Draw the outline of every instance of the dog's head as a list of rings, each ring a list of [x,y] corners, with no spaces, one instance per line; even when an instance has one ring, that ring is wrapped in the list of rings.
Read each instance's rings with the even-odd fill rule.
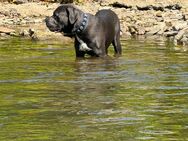
[[[82,11],[76,8],[73,5],[65,4],[60,6],[52,13],[54,14],[50,17],[48,17],[45,19],[46,25],[49,29],[50,31],[55,32],[62,32],[66,34],[71,34],[75,23],[76,23],[80,16]]]

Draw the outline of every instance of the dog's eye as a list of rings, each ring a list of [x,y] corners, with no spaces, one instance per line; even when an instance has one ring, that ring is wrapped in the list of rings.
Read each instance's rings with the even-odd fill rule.
[[[53,16],[56,21],[58,22],[59,21],[59,17],[58,16],[54,14]]]

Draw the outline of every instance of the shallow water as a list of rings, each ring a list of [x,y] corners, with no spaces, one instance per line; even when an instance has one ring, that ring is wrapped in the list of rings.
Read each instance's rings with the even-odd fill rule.
[[[103,59],[94,59],[90,58],[78,60],[75,59],[73,44],[68,45],[61,42],[32,42],[28,40],[10,39],[10,40],[0,40],[0,140],[5,141],[41,141],[45,140],[58,141],[62,141],[66,140],[73,141],[117,141],[154,140],[158,141],[163,140],[167,141],[172,140],[183,141],[188,139],[188,52],[174,51],[172,45],[169,41],[162,39],[155,40],[145,39],[129,39],[122,41],[123,49],[123,56],[118,58],[110,57]]]

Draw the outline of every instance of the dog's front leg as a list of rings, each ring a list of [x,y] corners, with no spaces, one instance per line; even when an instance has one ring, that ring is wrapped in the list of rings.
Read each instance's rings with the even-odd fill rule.
[[[76,57],[84,57],[85,56],[85,52],[84,51],[80,51],[80,42],[75,38],[74,46],[75,48]]]

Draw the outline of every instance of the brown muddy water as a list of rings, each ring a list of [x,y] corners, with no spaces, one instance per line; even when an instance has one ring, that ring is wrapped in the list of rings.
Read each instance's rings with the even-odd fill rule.
[[[75,59],[73,44],[65,44],[59,41],[55,42],[50,41],[46,42],[42,41],[37,42],[33,42],[29,40],[11,39],[7,40],[0,40],[0,140],[3,141],[106,141],[133,141],[138,140],[161,141],[167,141],[172,140],[181,141],[188,140],[188,56],[187,52],[175,51],[171,42],[164,39],[132,39],[122,40],[123,52],[123,56],[118,58],[110,57],[104,59],[94,58],[90,58],[78,60]],[[113,51],[111,48],[111,55]]]

